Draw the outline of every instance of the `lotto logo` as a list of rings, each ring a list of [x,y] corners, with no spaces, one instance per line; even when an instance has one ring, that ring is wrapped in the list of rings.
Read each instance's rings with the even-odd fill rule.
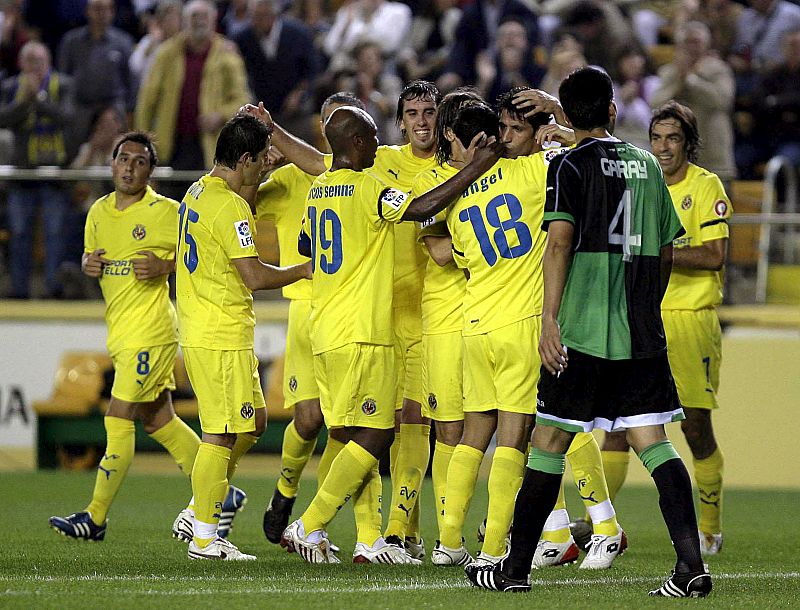
[[[369,416],[374,414],[377,409],[377,405],[375,400],[371,398],[367,398],[363,403],[361,408],[364,414]]]
[[[253,238],[248,220],[242,220],[234,223],[236,234],[241,248],[247,248],[253,246],[254,243]]]
[[[254,415],[254,408],[252,402],[243,402],[240,412],[242,417],[245,419],[251,419]]]

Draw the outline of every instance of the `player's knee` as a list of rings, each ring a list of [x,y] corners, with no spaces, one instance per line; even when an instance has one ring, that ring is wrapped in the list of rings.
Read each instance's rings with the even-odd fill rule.
[[[308,440],[315,439],[322,427],[324,420],[318,401],[303,401],[303,403],[298,403],[295,408],[294,421],[295,428],[297,432],[303,439]]]
[[[606,433],[605,436],[602,447],[602,451],[617,451],[621,452],[628,451],[629,447],[625,431],[616,432]]]
[[[267,423],[267,414],[265,408],[260,408],[255,410],[255,430],[251,434],[256,437],[260,437],[266,429]]]

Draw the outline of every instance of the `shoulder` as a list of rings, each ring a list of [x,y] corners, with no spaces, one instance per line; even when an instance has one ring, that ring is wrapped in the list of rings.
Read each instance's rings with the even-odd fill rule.
[[[132,36],[123,30],[111,26],[108,30],[109,39],[114,43],[126,47],[133,47],[135,43]]]
[[[112,198],[113,192],[104,195],[95,200],[88,210],[87,216],[90,217],[94,216],[102,212],[104,207],[108,205],[109,200]]]
[[[213,40],[210,54],[218,54],[222,58],[232,59],[239,57],[239,51],[236,43],[220,34],[215,34]]]

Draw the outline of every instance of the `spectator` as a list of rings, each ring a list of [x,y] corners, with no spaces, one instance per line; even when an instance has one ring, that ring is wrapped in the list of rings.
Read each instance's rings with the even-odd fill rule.
[[[495,46],[499,25],[511,18],[516,19],[525,26],[529,43],[533,47],[538,44],[538,30],[536,16],[527,5],[519,0],[476,0],[465,7],[456,30],[455,40],[445,72],[437,83],[440,90],[445,93],[465,83],[474,83],[477,79],[476,62],[479,51]]]
[[[362,42],[353,50],[356,72],[356,95],[364,103],[366,110],[373,118],[378,129],[378,139],[383,144],[396,144],[401,143],[401,137],[395,121],[395,111],[397,102],[403,86],[402,81],[394,74],[388,70],[382,56],[380,46],[372,42]]]
[[[660,83],[650,101],[653,108],[673,99],[691,108],[696,116],[700,133],[704,134],[705,145],[699,154],[698,164],[717,174],[724,183],[736,177],[733,149],[733,133],[732,118],[735,86],[731,68],[710,50],[711,36],[706,24],[694,21],[686,24],[676,33],[676,53],[674,61],[661,67],[658,73]]]
[[[299,0],[291,3],[290,11],[293,16],[304,23],[312,32],[314,39],[314,47],[320,56],[323,52],[324,40],[331,26],[331,24],[325,9],[326,4],[325,0]]]
[[[137,44],[129,60],[129,68],[137,83],[141,84],[144,80],[155,57],[155,52],[161,43],[178,33],[181,28],[181,22],[182,0],[159,0],[154,14],[148,21],[148,32]],[[103,164],[108,165],[110,160]]]
[[[689,21],[701,21],[710,28],[712,41],[711,46],[722,58],[726,58],[733,52],[737,34],[738,22],[744,7],[740,4],[731,0],[685,0],[681,7],[677,12],[673,24],[675,29],[679,29],[684,24]]]
[[[324,51],[331,59],[330,68],[335,71],[344,67],[358,43],[370,41],[379,45],[384,57],[394,57],[405,42],[410,29],[412,17],[410,8],[403,3],[386,0],[351,0],[337,11],[333,24],[324,41]]]
[[[18,65],[18,57],[20,49],[30,38],[30,33],[22,14],[22,0],[6,0],[0,12],[0,72],[0,78],[15,75],[19,72]]]
[[[250,24],[250,13],[248,0],[232,0],[228,5],[220,22],[222,32],[228,39],[234,39],[246,29]]]
[[[643,52],[637,48],[630,47],[624,50],[617,61],[614,77],[614,89],[617,108],[617,114],[614,136],[640,147],[649,147],[649,127],[651,116],[650,100],[659,83],[658,77],[647,73],[647,59]]]
[[[731,64],[737,72],[745,73],[754,70],[763,72],[773,67],[781,61],[783,36],[788,31],[800,28],[800,7],[786,0],[749,0],[750,7],[741,13],[738,23],[734,57],[730,59]]]
[[[433,81],[440,76],[446,64],[454,42],[455,30],[462,13],[455,0],[434,0],[424,4],[422,13],[413,17],[411,30],[406,46],[401,52],[400,65],[407,81],[419,79]]]
[[[319,62],[314,49],[312,32],[305,24],[291,16],[281,14],[283,0],[251,0],[251,22],[236,38],[247,71],[250,87],[255,99],[262,101],[279,122],[286,123],[287,118],[297,114],[310,83],[319,69]]]
[[[250,99],[244,65],[234,43],[215,33],[217,14],[215,6],[207,0],[192,0],[183,7],[183,31],[161,45],[146,80],[141,88],[135,116],[135,129],[156,132],[160,153],[174,169],[200,170],[212,167],[217,135],[225,121]],[[179,192],[177,188],[169,194]]]
[[[14,164],[20,167],[62,166],[67,160],[65,127],[72,118],[72,79],[52,70],[49,50],[42,43],[30,41],[20,51],[20,74],[3,80],[0,86],[0,126],[12,130],[14,134]],[[69,204],[68,197],[61,184],[45,181],[13,182],[9,183],[8,212],[11,233],[9,259],[13,298],[28,298],[31,267],[31,255],[37,206],[41,206],[46,249],[45,267],[46,285],[46,296],[55,297],[62,293],[57,273],[63,259],[62,231]]]
[[[128,66],[128,59],[133,49],[133,39],[126,33],[111,26],[114,16],[114,3],[110,0],[88,0],[86,7],[87,25],[70,31],[64,37],[59,47],[58,58],[59,71],[73,77],[75,88],[75,117],[71,124],[69,141],[76,146],[86,140],[89,134],[91,116],[110,104],[117,105],[122,113],[133,109],[136,97],[136,90]],[[77,152],[73,148],[67,151],[72,156]]]
[[[581,51],[580,45],[574,39],[568,38],[558,43],[552,50],[547,70],[540,85],[540,89],[554,96],[558,96],[558,91],[561,83],[569,74],[578,69],[587,66],[587,62]]]
[[[83,169],[91,167],[108,167],[111,162],[114,145],[117,139],[125,130],[125,121],[115,106],[108,106],[93,117],[89,139],[81,145],[77,155],[69,166],[74,169]],[[78,182],[73,189],[73,199],[81,210],[84,218],[91,204],[105,193],[109,192],[109,184],[113,189],[113,185],[110,180],[106,182]]]
[[[516,87],[538,87],[545,73],[544,69],[533,61],[533,51],[527,39],[527,32],[523,24],[515,19],[510,19],[499,25],[496,43],[493,49],[481,51],[478,56],[476,66],[478,76],[477,87],[484,99],[494,100],[502,93]]]

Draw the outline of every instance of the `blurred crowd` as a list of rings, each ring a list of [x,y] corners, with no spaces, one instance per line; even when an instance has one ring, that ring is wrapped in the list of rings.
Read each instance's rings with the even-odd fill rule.
[[[800,166],[800,6],[791,0],[236,0],[224,2],[197,0],[0,0],[0,163],[22,167],[55,166],[81,168],[107,165],[115,137],[130,127],[155,133],[161,164],[177,169],[201,170],[211,166],[215,136],[226,119],[245,102],[262,100],[278,121],[299,136],[322,147],[316,115],[322,100],[336,90],[355,91],[377,122],[382,143],[402,142],[394,120],[397,97],[404,81],[420,78],[435,81],[443,93],[462,85],[473,85],[490,101],[513,86],[529,85],[555,93],[563,77],[584,64],[601,66],[613,77],[619,111],[616,136],[647,148],[650,109],[671,98],[690,106],[697,115],[703,142],[699,163],[725,180],[759,178],[768,159],[778,153]],[[34,296],[65,296],[64,269],[75,271],[82,249],[82,219],[93,200],[111,187],[106,183],[8,182],[0,209],[0,244],[8,276],[7,297],[29,298],[35,216],[40,210],[45,286]],[[179,199],[186,185],[162,183],[160,191]]]

